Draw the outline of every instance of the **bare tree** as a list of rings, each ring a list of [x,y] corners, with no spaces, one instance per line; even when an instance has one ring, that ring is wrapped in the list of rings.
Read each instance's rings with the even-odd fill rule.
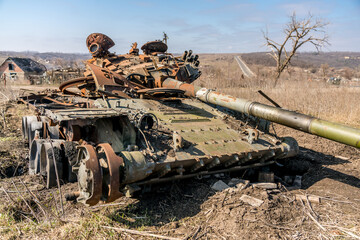
[[[321,66],[320,66],[324,79],[325,79],[329,70],[329,66],[326,62],[325,64],[321,64]]]
[[[344,69],[343,75],[346,79],[351,80],[353,78],[354,74],[354,72],[351,68],[347,67],[345,68]]]
[[[312,44],[316,49],[318,51],[325,45],[329,44],[328,40],[328,36],[325,31],[325,26],[330,24],[319,19],[314,19],[312,15],[309,14],[307,18],[299,20],[296,17],[295,11],[289,21],[284,28],[285,38],[282,43],[278,43],[271,39],[269,37],[267,32],[263,34],[266,41],[266,45],[273,51],[269,54],[276,60],[276,74],[275,87],[277,83],[281,74],[284,70],[289,64],[292,58],[300,47],[307,43]]]

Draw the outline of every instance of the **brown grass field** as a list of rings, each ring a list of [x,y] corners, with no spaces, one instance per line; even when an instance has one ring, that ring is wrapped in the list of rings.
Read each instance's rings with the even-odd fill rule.
[[[282,75],[278,85],[274,88],[274,80],[272,74],[274,71],[274,67],[267,67],[256,65],[248,65],[257,76],[254,78],[241,78],[242,72],[234,59],[234,55],[216,56],[218,55],[206,55],[202,61],[203,67],[203,74],[196,84],[209,88],[216,89],[224,93],[238,97],[257,101],[266,104],[271,104],[256,91],[261,90],[278,103],[281,107],[317,117],[358,127],[360,126],[360,108],[358,107],[360,98],[360,82],[353,84],[351,82],[341,83],[339,86],[326,83],[326,79],[334,75],[330,73],[324,76],[319,68],[316,74],[311,73],[304,69],[296,67],[292,67]],[[356,76],[360,74],[360,71],[354,70]]]
[[[27,175],[26,155],[28,154],[21,135],[21,116],[32,114],[30,110],[14,101],[9,102],[4,95],[13,100],[22,86],[10,86],[0,91],[0,239],[7,239],[360,239],[360,216],[358,212],[360,208],[360,150],[278,125],[274,126],[278,136],[293,136],[300,144],[300,154],[286,162],[286,170],[302,173],[302,189],[292,190],[288,189],[281,184],[279,190],[273,191],[251,187],[241,190],[234,188],[217,193],[209,187],[219,179],[227,182],[233,177],[242,177],[235,175],[228,175],[170,183],[159,186],[152,191],[137,198],[122,198],[109,205],[99,205],[92,207],[85,207],[81,204],[65,202],[58,189],[45,189],[42,177]],[[207,54],[201,56],[203,74],[195,84],[220,91],[234,96],[258,101],[270,105],[256,90],[262,90],[282,107],[328,120],[338,122],[360,128],[360,87],[348,82],[342,83],[338,86],[327,84],[324,80],[332,74],[324,76],[319,69],[314,73],[306,72],[301,68],[293,67],[285,72],[275,88],[272,77],[273,67],[248,65],[257,76],[251,79],[244,77],[232,55],[221,55]],[[265,201],[261,207],[253,207],[238,200],[244,193]],[[76,183],[61,186],[63,193],[77,188]],[[322,198],[320,204],[309,200],[308,196],[316,196]],[[303,201],[294,200],[297,193],[305,197]],[[60,210],[62,201],[64,213]]]

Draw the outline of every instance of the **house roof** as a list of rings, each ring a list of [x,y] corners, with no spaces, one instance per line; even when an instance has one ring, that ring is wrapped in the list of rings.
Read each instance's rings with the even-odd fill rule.
[[[5,62],[7,58],[5,57],[1,57],[0,55],[0,66]]]
[[[22,58],[14,57],[10,57],[5,60],[11,60],[19,67],[25,72],[35,72],[39,74],[41,74],[45,72],[47,70],[45,66],[29,58]]]

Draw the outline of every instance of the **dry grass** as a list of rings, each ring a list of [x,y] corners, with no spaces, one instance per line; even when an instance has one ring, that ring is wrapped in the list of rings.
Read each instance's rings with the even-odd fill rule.
[[[201,69],[203,73],[201,77],[195,84],[209,88],[216,89],[221,92],[235,96],[252,100],[267,104],[271,104],[256,91],[261,90],[264,92],[281,106],[286,109],[293,110],[331,121],[339,122],[357,127],[360,127],[360,110],[359,106],[360,94],[360,87],[351,87],[345,84],[338,86],[328,84],[324,81],[316,81],[313,79],[322,79],[322,76],[308,72],[298,68],[292,68],[285,72],[279,82],[278,86],[274,87],[273,84],[272,67],[250,66],[257,77],[252,79],[242,77],[242,72],[234,60],[232,55],[227,55],[223,57],[215,57],[215,55],[205,55],[202,60],[204,67]],[[319,75],[321,71],[316,71]]]
[[[315,84],[309,83],[301,84],[297,82],[284,84],[277,88],[262,88],[258,87],[233,89],[222,89],[223,92],[232,95],[253,100],[267,104],[271,104],[258,93],[257,90],[261,89],[281,106],[287,109],[293,110],[331,121],[335,121],[354,126],[360,126],[360,110],[359,106],[360,88],[335,87],[329,86],[322,87]]]

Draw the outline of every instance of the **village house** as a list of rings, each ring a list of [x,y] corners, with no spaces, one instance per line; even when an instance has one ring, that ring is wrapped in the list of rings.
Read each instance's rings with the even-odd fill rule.
[[[0,79],[2,82],[24,84],[34,84],[34,79],[38,78],[43,75],[46,71],[46,67],[43,65],[29,58],[8,57],[0,66]]]

